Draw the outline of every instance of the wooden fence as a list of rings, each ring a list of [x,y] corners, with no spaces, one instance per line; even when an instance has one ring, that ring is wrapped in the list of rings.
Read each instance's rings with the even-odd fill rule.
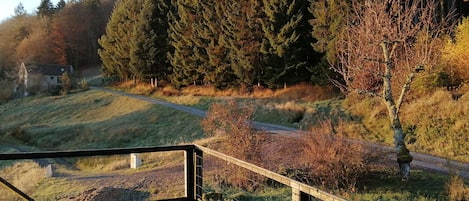
[[[90,156],[120,155],[125,154],[174,151],[184,151],[185,161],[184,169],[185,181],[185,197],[174,200],[186,200],[190,201],[201,200],[203,192],[202,188],[203,182],[203,154],[210,155],[225,161],[247,169],[251,171],[276,181],[292,188],[292,201],[304,201],[309,200],[311,196],[322,200],[333,201],[345,201],[345,199],[331,194],[316,188],[289,178],[271,171],[216,151],[199,145],[181,145],[177,146],[169,146],[153,147],[133,148],[111,149],[90,150],[72,151],[31,152],[33,153],[8,153],[0,154],[0,160],[13,160],[30,159],[53,158],[79,157]],[[35,200],[30,197],[12,185],[2,178],[0,178],[1,183],[26,200]]]

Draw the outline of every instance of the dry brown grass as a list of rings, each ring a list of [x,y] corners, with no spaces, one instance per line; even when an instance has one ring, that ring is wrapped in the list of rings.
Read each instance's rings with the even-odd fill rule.
[[[450,180],[447,184],[446,188],[447,188],[448,197],[449,201],[462,201],[469,200],[469,187],[465,186],[464,182],[462,178],[458,176],[452,176]]]
[[[125,82],[119,83],[119,84],[115,86],[118,88],[124,89],[130,93],[134,94],[145,95],[149,95],[156,89],[149,84],[151,83],[145,83],[137,81],[134,85],[134,82],[132,81],[127,81]]]
[[[335,98],[340,96],[340,92],[333,87],[329,86],[324,87],[303,83],[304,84],[299,84],[289,87],[275,91],[274,96],[281,99],[288,100],[299,100],[308,102],[312,102],[320,100],[325,100]]]
[[[9,182],[22,191],[29,195],[33,193],[38,186],[41,181],[45,179],[45,169],[41,168],[37,163],[33,162],[19,162],[10,167],[5,168],[0,171],[0,176]],[[2,185],[0,188],[0,200],[18,200],[18,196],[12,192],[7,189]]]
[[[468,162],[469,160],[469,135],[467,134],[469,131],[469,93],[462,95],[459,99],[455,100],[450,92],[443,90],[438,90],[433,94],[414,101],[404,108],[402,115],[402,119],[406,122],[406,124],[415,128],[412,133],[409,133],[409,137],[415,138],[415,142],[411,148],[441,156]]]
[[[457,160],[468,162],[469,148],[469,135],[466,134],[469,132],[469,94],[466,87],[464,86],[455,91],[449,91],[443,88],[437,89],[433,93],[422,94],[417,98],[407,100],[401,110],[401,120],[406,133],[406,139],[408,146],[411,150],[426,153]],[[351,135],[368,140],[382,142],[386,143],[390,145],[394,143],[392,132],[389,125],[389,119],[386,108],[380,99],[357,95],[358,94],[350,94],[343,102],[342,106],[353,115],[358,117],[358,123],[354,125],[349,122],[345,127],[349,132],[354,126],[359,135]]]
[[[244,91],[240,90],[231,89],[219,90],[211,86],[197,86],[191,85],[179,90],[170,86],[166,86],[157,90],[156,92],[166,96],[183,95],[218,97],[239,97],[262,98],[278,98],[284,100],[292,100],[311,101],[324,100],[334,98],[341,96],[338,90],[329,86],[324,87],[303,83],[302,84],[298,84],[275,90],[256,86],[252,89],[255,89],[250,93],[245,93]],[[118,87],[127,89],[134,88],[132,82],[127,82],[119,85]]]

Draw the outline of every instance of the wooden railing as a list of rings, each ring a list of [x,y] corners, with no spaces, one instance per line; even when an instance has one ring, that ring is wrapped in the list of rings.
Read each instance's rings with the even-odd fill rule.
[[[140,148],[107,149],[93,150],[69,151],[31,152],[33,153],[8,153],[0,154],[0,160],[40,159],[43,158],[59,158],[74,157],[95,156],[116,155],[155,152],[178,151],[184,151],[185,159],[185,163],[184,167],[185,173],[185,197],[174,200],[188,200],[193,201],[202,199],[203,189],[202,191],[203,179],[203,154],[210,155],[225,161],[239,166],[288,186],[292,188],[292,201],[308,201],[310,196],[323,200],[338,201],[346,201],[344,199],[303,183],[296,181],[284,176],[263,168],[216,151],[199,145],[180,145],[178,146],[146,147]],[[0,181],[8,188],[26,200],[34,200],[12,185],[0,178]]]

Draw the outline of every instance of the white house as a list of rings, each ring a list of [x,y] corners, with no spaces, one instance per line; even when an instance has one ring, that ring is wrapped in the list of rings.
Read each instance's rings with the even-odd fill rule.
[[[22,62],[19,67],[19,85],[24,87],[25,93],[26,96],[28,92],[36,92],[56,89],[62,85],[62,81],[61,78],[66,71],[70,76],[73,72],[73,67],[70,65],[45,64],[36,64],[26,65]]]

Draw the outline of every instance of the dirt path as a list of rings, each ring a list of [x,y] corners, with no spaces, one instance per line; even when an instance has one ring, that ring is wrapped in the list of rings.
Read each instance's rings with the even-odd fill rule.
[[[415,152],[410,152],[414,158],[412,162],[413,166],[423,169],[448,174],[454,172],[458,173],[465,178],[469,178],[469,163],[464,163],[426,154]],[[112,93],[133,98],[168,107],[193,114],[198,116],[205,117],[206,111],[163,101],[139,95],[130,94],[126,93],[98,87],[91,87],[91,89]],[[265,123],[259,122],[253,122],[256,129],[261,129],[270,132],[270,133],[293,137],[299,137],[303,135],[304,131],[289,127]],[[387,151],[392,152],[393,148],[389,146],[380,144],[370,143],[371,142],[352,140],[355,142],[364,144],[373,148],[378,148]],[[391,153],[388,157],[395,157]]]
[[[154,168],[147,170],[142,170],[133,172],[129,171],[113,173],[86,175],[81,174],[73,175],[65,175],[57,177],[78,183],[82,186],[86,186],[87,190],[76,195],[61,199],[63,201],[79,201],[88,200],[93,201],[116,200],[152,200],[184,197],[184,166],[182,165],[176,165]]]

